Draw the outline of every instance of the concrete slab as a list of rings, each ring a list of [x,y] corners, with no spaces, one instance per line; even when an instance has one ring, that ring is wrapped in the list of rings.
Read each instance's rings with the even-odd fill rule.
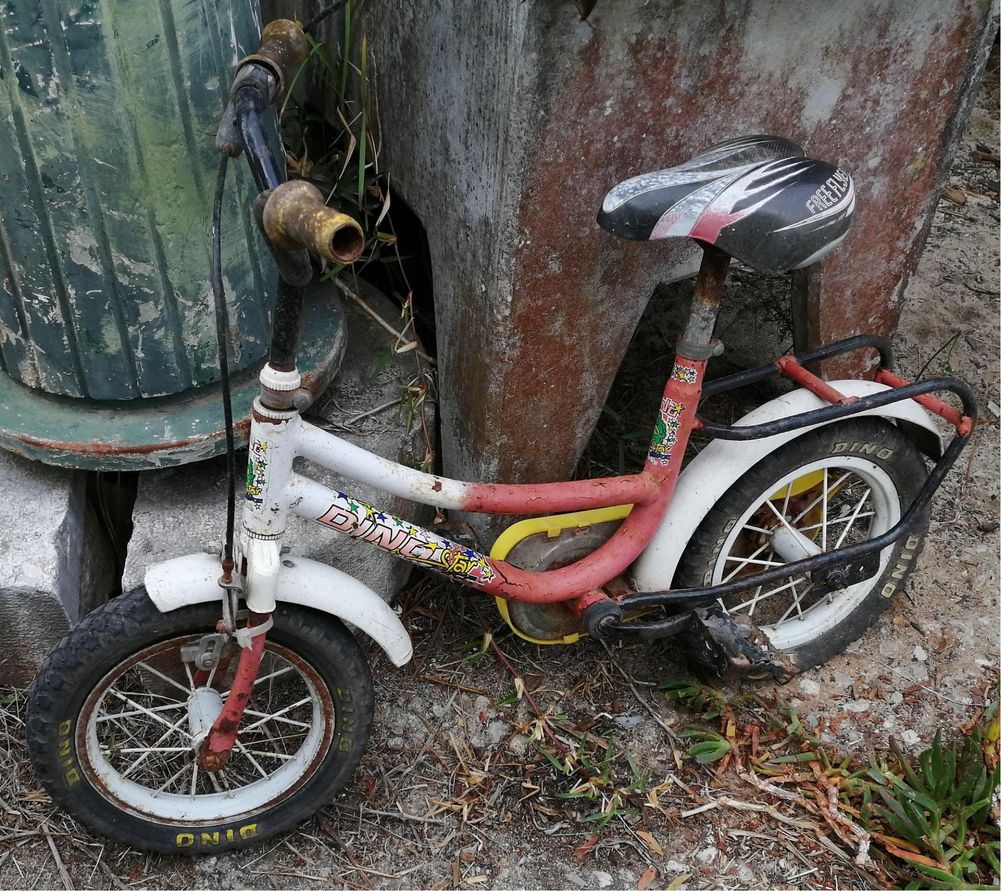
[[[0,684],[24,685],[32,680],[39,664],[75,621],[109,595],[112,581],[112,559],[107,541],[86,496],[86,474],[43,465],[0,450],[0,563]]]
[[[413,354],[395,354],[392,336],[354,305],[346,305],[347,347],[340,373],[310,411],[307,419],[381,456],[418,465],[426,453],[420,424],[409,424],[405,389],[417,372]],[[193,465],[141,474],[133,515],[134,531],[128,548],[122,586],[125,591],[141,584],[147,567],[156,562],[200,550],[206,541],[221,541],[224,533],[226,480],[224,460],[218,459]],[[329,563],[362,580],[387,600],[397,593],[409,574],[410,565],[371,546],[294,517],[285,542],[294,553]],[[351,482],[331,472],[302,461],[301,472],[330,487],[339,489],[413,522],[430,522],[432,510]],[[399,312],[383,294],[362,284],[359,293],[386,321],[394,321]],[[434,432],[434,406],[427,404],[427,427]],[[246,453],[237,454],[240,471],[244,467]]]

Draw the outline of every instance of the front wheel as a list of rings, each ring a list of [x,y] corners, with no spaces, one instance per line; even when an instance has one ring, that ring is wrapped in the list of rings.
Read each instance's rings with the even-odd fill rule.
[[[873,538],[893,528],[916,496],[928,472],[913,443],[896,427],[883,419],[859,418],[810,431],[766,456],[731,487],[707,515],[692,538],[676,573],[675,588],[713,585],[775,567],[813,553],[831,551]],[[801,669],[822,664],[841,651],[875,622],[904,584],[923,545],[928,523],[927,510],[909,532],[879,554],[879,568],[873,577],[835,591],[805,575],[793,576],[728,597],[722,605],[735,619],[749,618],[766,634],[771,645]]]
[[[207,677],[198,674],[191,661],[191,647],[212,630],[220,614],[219,602],[189,606],[161,615],[142,587],[105,604],[72,630],[45,662],[34,684],[29,702],[28,745],[38,776],[53,799],[78,820],[98,833],[139,848],[176,853],[207,853],[243,847],[297,824],[323,805],[352,776],[367,741],[373,710],[373,688],[367,665],[354,636],[335,618],[283,603],[275,613],[260,669],[231,757],[224,769],[210,773],[198,767],[199,715],[223,706],[239,656],[234,645]]]

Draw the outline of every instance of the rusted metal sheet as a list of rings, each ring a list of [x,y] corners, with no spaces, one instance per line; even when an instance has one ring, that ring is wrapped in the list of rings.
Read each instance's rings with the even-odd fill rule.
[[[452,0],[369,3],[369,36],[381,61],[377,86],[387,169],[427,229],[434,268],[442,389],[445,472],[467,478],[536,481],[562,478],[571,472],[595,422],[626,346],[654,285],[693,274],[695,251],[684,245],[622,243],[598,229],[593,220],[607,189],[628,176],[677,164],[725,137],[772,132],[800,142],[808,153],[851,171],[859,190],[856,218],[848,239],[808,281],[806,332],[811,342],[860,332],[888,334],[897,320],[900,294],[920,252],[936,195],[998,21],[992,0],[916,0],[912,3],[812,0],[792,5],[782,0],[693,3],[600,0],[584,24],[571,1],[469,5]]]

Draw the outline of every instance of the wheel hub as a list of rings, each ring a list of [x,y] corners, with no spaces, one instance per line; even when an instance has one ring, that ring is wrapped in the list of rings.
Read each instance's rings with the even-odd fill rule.
[[[191,745],[195,752],[200,752],[209,731],[223,709],[223,701],[220,693],[211,687],[201,686],[192,691],[187,700],[188,725],[191,736]]]

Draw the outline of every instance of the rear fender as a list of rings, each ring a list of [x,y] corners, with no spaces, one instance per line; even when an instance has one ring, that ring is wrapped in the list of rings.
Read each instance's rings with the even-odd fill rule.
[[[348,574],[322,563],[293,555],[284,556],[277,584],[276,598],[278,602],[293,603],[327,613],[355,626],[379,644],[393,664],[399,667],[407,663],[412,655],[412,645],[408,634],[392,608],[370,588]],[[174,558],[151,566],[144,577],[148,594],[158,610],[165,613],[192,604],[221,600],[222,590],[217,583],[221,572],[219,558],[203,553]]]
[[[765,456],[786,443],[826,424],[820,424],[757,440],[743,441],[714,440],[695,457],[681,474],[669,507],[653,538],[631,570],[631,580],[637,591],[656,591],[669,589],[687,543],[711,509],[731,486]],[[944,446],[941,435],[928,412],[912,400],[904,400],[883,407],[859,413],[851,417],[875,416],[887,418],[897,424],[912,440],[919,449],[934,458],[941,456]],[[813,410],[828,404],[806,389],[796,389],[755,409],[736,422],[736,426],[750,426]],[[865,396],[891,389],[884,384],[862,380],[831,381],[832,386],[845,396]]]

